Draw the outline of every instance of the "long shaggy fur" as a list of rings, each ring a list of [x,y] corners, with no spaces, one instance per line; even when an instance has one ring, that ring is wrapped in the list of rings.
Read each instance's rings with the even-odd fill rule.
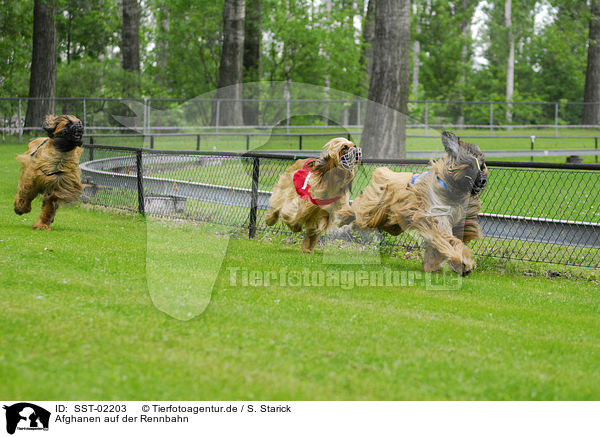
[[[371,182],[352,204],[344,206],[340,211],[340,225],[352,223],[359,229],[376,229],[396,235],[409,230],[418,231],[425,239],[425,251],[423,269],[427,271],[437,271],[445,260],[455,272],[465,275],[470,273],[476,266],[472,253],[465,243],[481,237],[481,232],[477,220],[481,207],[479,193],[487,181],[487,170],[484,156],[477,146],[460,141],[452,133],[443,132],[443,141],[447,154],[444,158],[432,163],[428,173],[424,174],[415,184],[411,184],[413,173],[402,173],[394,172],[385,167],[377,168],[372,176]],[[446,188],[439,182],[440,178],[445,183]]]
[[[63,115],[59,116],[47,115],[43,127],[50,136],[33,139],[29,144],[27,152],[17,156],[17,160],[22,164],[21,174],[18,184],[18,190],[14,203],[14,212],[20,215],[31,211],[31,202],[39,195],[43,195],[43,203],[41,216],[33,226],[34,229],[49,230],[59,205],[76,202],[83,189],[81,182],[81,173],[79,167],[79,160],[82,150],[80,146],[82,142],[83,128],[80,120],[71,115]]]
[[[350,189],[357,169],[347,170],[341,167],[340,162],[341,157],[356,147],[352,142],[344,138],[334,138],[324,146],[324,152],[312,165],[310,183],[311,187],[310,194],[313,199],[330,199],[341,196],[337,201],[327,205],[316,205],[300,197],[295,188],[293,181],[293,176],[295,172],[303,168],[308,159],[298,160],[281,175],[279,181],[273,188],[273,193],[270,199],[270,208],[265,219],[267,225],[272,226],[280,219],[294,232],[300,232],[303,228],[307,231],[300,251],[312,253],[315,246],[321,235],[329,226],[335,213],[344,205],[348,203]]]

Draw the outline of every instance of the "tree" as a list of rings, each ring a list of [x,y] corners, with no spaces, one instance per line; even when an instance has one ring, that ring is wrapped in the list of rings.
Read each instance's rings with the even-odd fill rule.
[[[261,39],[262,35],[261,26],[261,0],[247,0],[246,7],[244,30],[243,82],[258,82],[260,79],[260,71]],[[258,115],[259,111],[258,104],[254,102],[244,102],[244,123],[247,125],[258,125]],[[250,94],[250,87],[244,87],[245,98],[255,98],[259,96]]]
[[[584,106],[582,121],[583,124],[592,125],[596,125],[600,124],[600,0],[592,0],[591,9],[591,14],[589,26],[588,54],[584,98],[584,102],[589,103]]]
[[[57,40],[55,16],[56,12],[56,5],[54,0],[35,0],[34,4],[33,43],[31,71],[29,93],[29,97],[42,98],[42,100],[28,101],[25,125],[29,127],[40,127],[45,114],[54,113],[56,90],[57,52]]]
[[[420,28],[418,20],[416,22],[415,31],[416,35],[413,39],[412,59],[412,87],[411,92],[415,99],[418,94],[419,80],[420,54],[420,42],[417,36],[418,36],[420,32]],[[417,16],[418,10],[418,6],[416,2],[413,2],[412,7],[412,11],[413,17]]]
[[[369,98],[361,145],[367,157],[405,157],[405,139],[406,119],[409,88],[410,42],[410,21],[411,13],[409,0],[376,0],[375,13],[375,36],[373,42],[373,59],[369,89]]]
[[[29,71],[32,58],[32,28],[33,16],[31,12],[33,5],[33,0],[18,2],[10,0],[0,0],[0,58],[5,61],[0,63],[0,96],[22,96],[28,93],[30,76]]]
[[[243,106],[241,101],[243,89],[242,83],[243,79],[244,30],[245,12],[245,0],[225,0],[223,18],[223,38],[219,71],[219,77],[217,93],[217,99],[231,99],[215,103],[215,122],[218,115],[220,125],[243,125]]]
[[[416,26],[419,30],[414,37],[420,39],[420,56],[419,61],[421,65],[418,73],[420,85],[418,98],[449,100],[462,100],[472,98],[475,88],[472,84],[473,77],[472,54],[471,22],[478,0],[470,0],[451,1],[445,0],[429,0],[425,2],[420,2],[417,9]],[[458,104],[450,106],[444,105],[443,113],[437,114],[441,106],[429,105],[429,115],[434,116],[442,115],[449,123],[464,124],[465,105]],[[473,120],[470,115],[469,121]]]
[[[512,102],[514,93],[514,77],[515,55],[515,38],[512,26],[512,0],[505,0],[505,10],[504,21],[506,29],[508,53],[506,68],[506,102]],[[512,104],[508,103],[506,111],[506,118],[508,124],[512,123]]]
[[[370,77],[373,54],[372,46],[375,35],[375,8],[376,0],[364,0],[368,2],[367,8],[363,22],[363,39],[365,43],[364,53],[365,65],[365,70],[367,74],[367,77]]]
[[[122,67],[124,71],[132,74],[124,76],[124,90],[125,94],[134,95],[139,95],[140,87],[139,79],[140,67],[140,50],[139,37],[140,15],[139,5],[137,0],[123,0],[122,13],[123,18],[122,25],[122,39],[121,43],[122,61]]]

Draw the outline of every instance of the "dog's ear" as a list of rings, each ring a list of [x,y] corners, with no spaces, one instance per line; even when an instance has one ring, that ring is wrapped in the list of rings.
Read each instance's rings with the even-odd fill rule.
[[[442,131],[442,142],[446,152],[451,156],[455,158],[458,157],[459,149],[459,142],[458,138],[454,133],[447,131]]]
[[[56,128],[57,123],[57,119],[54,115],[48,114],[46,116],[42,125],[42,127],[50,137],[52,137]]]

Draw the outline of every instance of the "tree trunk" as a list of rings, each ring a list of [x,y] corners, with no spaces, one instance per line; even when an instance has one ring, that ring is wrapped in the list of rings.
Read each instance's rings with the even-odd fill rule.
[[[420,63],[420,42],[417,37],[413,42],[413,55],[412,78],[412,92],[413,98],[418,98],[419,73]],[[418,11],[417,10],[417,4],[415,1],[412,6],[413,8],[413,13],[416,17]],[[420,35],[420,26],[417,20],[416,27],[416,35]]]
[[[589,103],[584,105],[583,116],[582,122],[586,125],[600,125],[600,0],[593,0],[591,7],[591,15],[589,29],[588,55],[584,98],[584,102]]]
[[[57,61],[57,38],[55,17],[56,7],[54,0],[35,0],[34,7],[33,41],[32,60],[30,79],[29,97],[45,99],[39,100],[29,100],[27,107],[25,126],[30,127],[40,127],[45,115],[54,112],[55,108]]]
[[[167,2],[162,2],[158,16],[158,26],[159,26],[157,38],[157,62],[156,81],[163,86],[167,86],[168,80],[167,68],[168,66],[168,59],[170,23],[170,19]]]
[[[465,14],[463,18],[461,34],[462,38],[461,61],[463,67],[460,74],[458,82],[458,101],[464,101],[464,93],[466,85],[466,77],[468,69],[467,67],[469,59],[469,48],[471,44],[470,32],[471,28],[471,21],[472,15],[469,11],[470,6],[470,0],[462,0],[462,12]],[[459,103],[458,108],[458,113],[457,124],[460,129],[464,128],[465,119],[464,114],[464,103]]]
[[[505,0],[505,25],[507,32],[507,41],[509,50],[506,71],[506,102],[512,102],[514,91],[514,73],[515,51],[515,39],[512,26],[512,0]],[[506,120],[508,124],[512,124],[512,104],[508,103],[506,111]]]
[[[260,79],[260,46],[262,34],[261,29],[261,0],[247,0],[246,7],[244,30],[243,82],[258,82]],[[259,109],[258,102],[244,102],[243,109],[244,123],[247,125],[259,125]],[[255,86],[244,88],[244,98],[258,98],[259,96],[250,93],[259,88]]]
[[[366,157],[378,157],[401,158],[405,157],[405,136],[409,88],[410,56],[410,0],[378,0],[375,9],[375,35],[373,43],[373,58],[365,123],[361,144]]]
[[[138,96],[140,91],[139,75],[140,69],[140,56],[139,35],[140,13],[139,5],[137,0],[123,0],[122,11],[122,40],[121,44],[122,62],[122,66],[123,70],[134,74],[124,78],[124,91],[125,95]]]
[[[235,99],[231,101],[225,100],[220,103],[219,124],[225,126],[243,125],[243,106],[241,101],[242,95],[244,40],[245,10],[245,0],[225,0],[224,9],[223,32],[223,40],[220,63],[217,99]]]
[[[375,36],[375,14],[376,0],[364,0],[368,2],[367,11],[364,19],[363,28],[363,38],[366,45],[363,55],[365,62],[365,69],[368,77],[370,78],[371,72],[372,63],[373,55],[373,50],[372,46]]]

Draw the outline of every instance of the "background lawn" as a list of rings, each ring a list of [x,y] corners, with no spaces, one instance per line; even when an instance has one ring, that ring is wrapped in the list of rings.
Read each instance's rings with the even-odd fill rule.
[[[361,136],[356,129],[345,130],[339,127],[301,128],[291,126],[288,133],[285,128],[274,128],[268,131],[248,128],[243,130],[254,134],[249,137],[235,129],[220,128],[219,132],[235,135],[219,136],[211,135],[215,130],[206,131],[200,138],[200,150],[246,150],[247,145],[251,150],[299,150],[300,134],[312,134],[302,136],[302,150],[321,150],[325,143],[331,139],[333,134],[346,137],[348,131],[355,143],[360,146]],[[585,149],[594,150],[600,146],[600,129],[570,128],[560,129],[557,138],[553,128],[534,128],[520,129],[516,128],[511,130],[497,129],[493,131],[493,137],[487,137],[490,133],[488,129],[471,129],[455,130],[456,134],[466,141],[479,145],[484,152],[498,150],[531,150],[531,136],[535,136],[534,150],[573,149]],[[441,129],[430,128],[426,133],[423,129],[413,128],[407,130],[407,135],[429,135],[434,137],[407,137],[407,151],[443,151],[440,139]],[[197,150],[197,135],[171,135],[167,136],[158,136],[154,138],[154,148],[165,150]],[[105,137],[92,134],[94,144],[112,145],[150,148],[150,137],[113,135]],[[533,159],[538,162],[565,162],[566,157],[537,157]],[[598,163],[598,156],[583,156],[585,163]],[[6,136],[0,142],[17,143],[17,136]],[[521,160],[530,161],[529,157],[494,158],[489,159]],[[23,138],[24,143],[36,134],[27,132]],[[199,130],[193,130],[188,132],[198,134]],[[86,144],[90,142],[89,137],[84,140]],[[512,138],[515,136],[524,138]]]
[[[215,225],[147,222],[139,217],[80,206],[59,210],[52,233],[31,230],[41,206],[37,200],[31,214],[19,218],[11,210],[19,171],[14,156],[26,146],[0,146],[0,330],[1,397],[5,399],[65,400],[154,399],[501,399],[600,399],[600,297],[596,272],[572,279],[502,273],[489,266],[464,279],[458,290],[433,290],[418,276],[421,261],[383,256],[380,264],[368,264],[373,258],[355,247],[318,249],[314,257],[298,253],[298,244],[268,240],[266,235],[252,242]],[[297,272],[376,273],[386,267],[393,271],[418,275],[409,286],[337,286],[280,284],[273,280],[269,286],[244,284],[242,276],[231,277],[231,272],[276,272],[283,268]],[[200,287],[216,279],[210,303]],[[186,310],[201,311],[207,303],[204,313],[185,322]],[[434,275],[433,281],[454,283],[455,276]],[[221,264],[211,251],[226,253]],[[174,318],[156,309],[155,304],[180,318]],[[356,264],[341,264],[348,254]]]

